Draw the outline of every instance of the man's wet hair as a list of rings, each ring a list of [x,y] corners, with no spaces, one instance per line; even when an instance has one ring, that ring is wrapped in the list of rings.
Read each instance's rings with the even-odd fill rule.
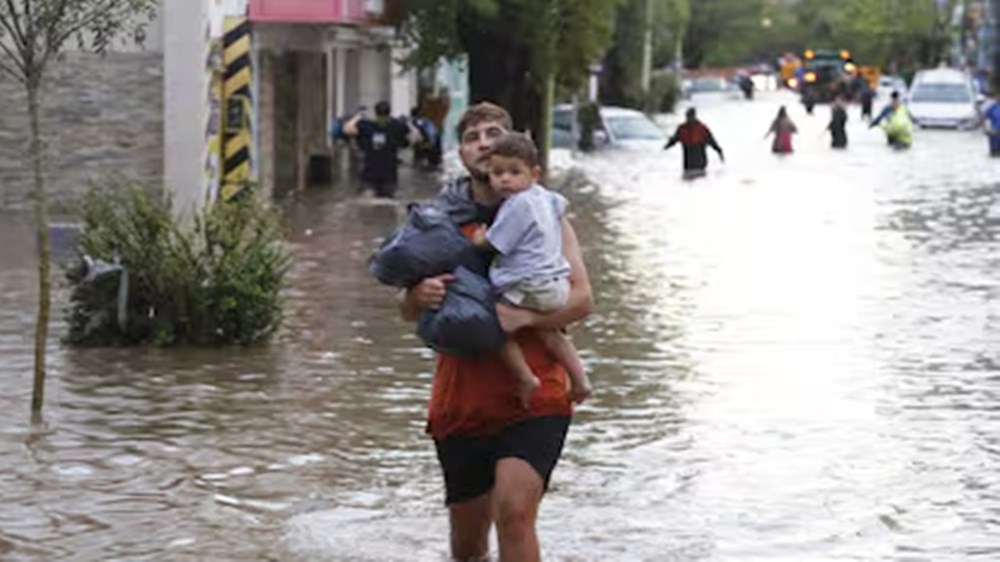
[[[895,90],[891,93],[890,98],[893,100],[898,100],[900,97],[900,92]]]
[[[488,102],[480,102],[467,109],[462,116],[457,126],[459,139],[463,136],[465,131],[470,128],[485,122],[496,122],[508,131],[513,129],[513,122],[509,113],[501,107],[495,104]]]
[[[539,160],[538,151],[532,139],[523,133],[517,133],[515,132],[506,134],[495,142],[491,148],[490,155],[516,159],[520,160],[532,168],[539,166]]]
[[[686,112],[686,116],[688,119],[695,118],[697,113],[695,108],[691,107],[693,108],[689,108]]]

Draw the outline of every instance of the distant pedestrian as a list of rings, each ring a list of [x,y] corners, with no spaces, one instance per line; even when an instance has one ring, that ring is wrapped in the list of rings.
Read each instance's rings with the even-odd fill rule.
[[[410,123],[419,133],[419,140],[413,144],[414,165],[425,164],[428,168],[435,169],[442,164],[442,149],[441,138],[436,124],[429,118],[420,115],[419,108],[411,109]]]
[[[859,95],[861,110],[861,116],[863,120],[870,121],[872,118],[872,111],[873,103],[876,93],[874,89],[866,81],[862,86]]]
[[[884,122],[883,127],[885,131],[888,144],[894,148],[899,149],[909,148],[912,144],[913,123],[908,110],[901,102],[899,91],[893,91],[890,97],[891,101],[870,124],[871,129]]]
[[[679,142],[683,148],[684,177],[695,177],[704,175],[708,164],[707,147],[713,148],[718,154],[721,161],[725,161],[724,154],[708,127],[698,120],[695,108],[689,108],[686,114],[686,121],[678,127],[675,133],[664,148],[669,149]]]
[[[397,188],[398,176],[398,151],[409,146],[411,136],[417,134],[406,121],[392,118],[389,102],[382,101],[375,105],[375,119],[368,118],[365,112],[360,112],[343,125],[343,134],[356,140],[358,146],[364,154],[364,162],[361,174],[361,178],[366,187],[371,187],[379,198],[392,198]]]
[[[765,134],[765,138],[773,134],[774,138],[772,145],[772,152],[776,154],[789,154],[793,152],[793,147],[792,138],[798,131],[796,126],[787,113],[786,106],[781,106],[767,133]]]
[[[997,98],[986,110],[983,115],[985,131],[988,136],[990,151],[990,155],[994,157],[1000,157],[1000,98]]]
[[[831,120],[827,128],[831,135],[831,146],[836,149],[843,149],[847,147],[848,143],[848,139],[846,131],[846,125],[848,118],[846,107],[846,100],[842,97],[838,97],[834,102],[831,111]]]

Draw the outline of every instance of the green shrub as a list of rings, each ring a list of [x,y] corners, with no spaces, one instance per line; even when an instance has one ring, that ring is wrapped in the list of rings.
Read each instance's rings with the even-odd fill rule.
[[[672,113],[680,99],[682,94],[679,79],[675,73],[660,72],[653,75],[650,84],[650,90],[645,105],[646,111],[652,113]]]
[[[594,133],[600,125],[601,121],[599,105],[594,102],[588,102],[580,105],[577,113],[577,117],[580,128],[580,136],[578,146],[581,151],[588,152],[595,149]]]
[[[69,325],[68,343],[80,345],[247,345],[265,340],[280,326],[282,306],[281,292],[290,261],[281,239],[281,231],[276,213],[251,195],[239,201],[210,205],[189,224],[180,223],[172,213],[170,201],[137,185],[118,179],[87,194],[82,208],[84,231],[79,244],[80,255],[107,262],[120,262],[128,274],[128,295],[124,328],[120,326],[118,311],[119,275],[113,274],[91,281],[84,280],[85,268],[79,267],[67,272],[72,291],[67,318]]]

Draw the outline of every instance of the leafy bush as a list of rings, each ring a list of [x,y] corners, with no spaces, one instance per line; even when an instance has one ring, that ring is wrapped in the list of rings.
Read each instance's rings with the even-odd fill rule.
[[[191,224],[180,223],[171,210],[171,201],[125,180],[117,179],[87,194],[82,208],[84,231],[79,244],[80,256],[122,265],[128,276],[128,292],[124,322],[118,322],[120,275],[112,274],[88,281],[84,265],[67,272],[72,290],[68,315],[69,343],[80,345],[247,345],[265,340],[280,326],[282,306],[281,292],[290,261],[281,241],[281,231],[276,213],[251,195],[239,201],[214,204],[195,216]]]
[[[662,72],[654,74],[651,78],[649,94],[645,104],[645,108],[647,112],[656,113],[672,113],[680,99],[682,94],[680,83],[677,75],[673,73]]]
[[[587,152],[594,150],[595,146],[594,134],[601,122],[600,112],[600,108],[598,104],[593,102],[587,102],[579,106],[577,119],[580,126],[580,137],[578,145],[580,150]]]

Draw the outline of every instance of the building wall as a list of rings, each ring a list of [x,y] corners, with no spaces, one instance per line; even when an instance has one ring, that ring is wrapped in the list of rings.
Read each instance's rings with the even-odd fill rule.
[[[206,28],[208,4],[203,0],[171,0],[164,3],[164,20],[167,32],[164,38],[165,62],[165,75],[162,85],[165,98],[164,113],[165,187],[174,194],[175,208],[183,213],[202,206],[206,197],[206,125],[209,113],[208,94],[211,73],[207,69],[208,46]]]
[[[163,156],[163,58],[159,52],[133,50],[125,53],[111,53],[103,57],[88,53],[70,52],[52,66],[44,89],[43,112],[43,132],[48,148],[47,174],[49,197],[53,210],[57,213],[72,211],[91,183],[112,174],[127,175],[155,188],[162,186]],[[22,86],[6,76],[0,76],[0,158],[0,209],[25,209],[29,207],[32,184],[30,157],[28,152],[29,124],[26,102]]]

